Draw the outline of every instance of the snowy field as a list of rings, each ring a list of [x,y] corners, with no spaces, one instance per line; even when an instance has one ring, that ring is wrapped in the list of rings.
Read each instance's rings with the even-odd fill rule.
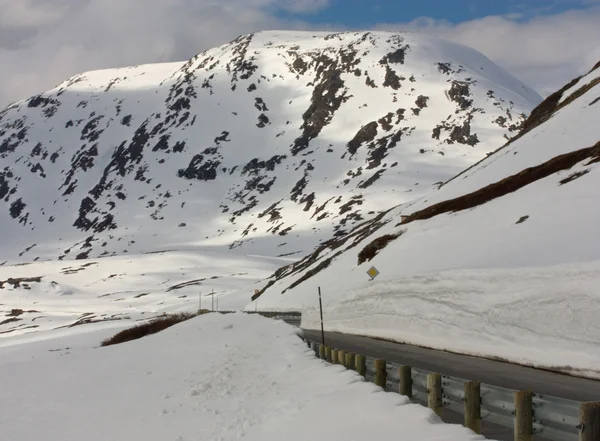
[[[0,378],[4,379],[0,396],[0,438],[9,441],[98,441],[115,440],[173,441],[282,440],[291,441],[369,439],[386,440],[455,441],[480,440],[484,438],[459,425],[446,425],[428,408],[409,402],[407,398],[394,393],[386,393],[354,372],[320,361],[296,335],[295,329],[281,322],[239,313],[231,315],[205,315],[136,341],[104,348],[97,347],[106,331],[19,346],[11,349],[11,357],[4,356],[6,348],[0,350]],[[72,349],[60,351],[53,350],[66,345]]]
[[[213,249],[201,253],[181,252],[168,252],[111,257],[89,260],[42,262],[25,265],[0,267],[0,347],[40,339],[42,334],[50,338],[60,335],[93,331],[103,328],[115,328],[131,326],[133,322],[162,314],[182,311],[195,312],[200,308],[213,309],[212,293],[215,292],[214,309],[239,309],[248,304],[255,288],[261,287],[257,283],[287,261],[283,258],[269,258]],[[28,278],[37,280],[20,282],[17,287],[7,281],[11,279]]]

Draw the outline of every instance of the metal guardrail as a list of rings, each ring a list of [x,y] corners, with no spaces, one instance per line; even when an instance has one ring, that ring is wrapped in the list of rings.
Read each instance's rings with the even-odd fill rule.
[[[600,441],[600,438],[579,438],[583,426],[580,421],[580,414],[581,402],[555,397],[533,393],[532,398],[532,435],[539,435],[547,439],[555,441],[572,441],[592,439]],[[480,416],[482,421],[488,421],[504,427],[513,428],[516,421],[515,394],[519,391],[481,383],[480,388]],[[450,376],[442,375],[442,407],[464,414],[465,410],[465,386],[470,380]],[[411,367],[412,401],[427,406],[429,393],[427,383],[427,377],[431,372]],[[386,366],[386,391],[400,393],[399,365],[387,361]],[[365,380],[375,383],[375,358],[365,356],[366,364]],[[318,358],[320,344],[313,341],[306,340]]]
[[[565,440],[577,440],[581,427],[579,419],[580,415],[579,409],[580,403],[575,401],[538,394],[534,394],[533,399],[533,407],[534,433],[538,433],[548,439]]]

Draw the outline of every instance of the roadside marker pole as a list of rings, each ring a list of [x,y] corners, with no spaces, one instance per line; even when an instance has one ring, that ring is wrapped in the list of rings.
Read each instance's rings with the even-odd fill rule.
[[[322,345],[325,346],[324,326],[323,323],[323,313],[321,295],[321,289],[322,288],[318,287],[319,301],[320,310],[321,326],[322,341]]]

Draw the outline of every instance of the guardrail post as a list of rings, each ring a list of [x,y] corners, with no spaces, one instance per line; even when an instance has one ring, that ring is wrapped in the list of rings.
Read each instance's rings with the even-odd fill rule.
[[[331,352],[331,363],[333,364],[337,364],[338,362],[338,352],[336,349],[332,349]]]
[[[515,412],[514,435],[514,441],[531,441],[533,433],[533,406],[532,401],[533,395],[532,391],[526,390],[528,391],[516,391],[514,397]]]
[[[346,366],[347,368],[352,370],[356,370],[355,354],[350,352],[347,352],[345,356],[346,358]]]
[[[325,346],[325,357],[326,361],[331,362],[331,353],[332,351],[330,347],[329,346]]]
[[[348,367],[346,366],[345,355],[345,351],[343,350],[339,350],[338,353],[338,363],[345,367]]]
[[[432,373],[427,375],[427,383],[428,403],[428,407],[432,409],[437,415],[441,417],[442,413],[442,408],[443,404],[442,399],[442,381],[441,374],[436,373]]]
[[[481,434],[481,406],[480,383],[479,381],[471,381],[464,384],[465,414],[465,421],[464,425],[478,434]]]
[[[399,378],[400,382],[399,391],[401,395],[404,395],[410,398],[412,397],[412,367],[403,365],[399,367]]]
[[[377,359],[374,361],[375,373],[375,384],[380,387],[386,390],[387,376],[387,363],[385,359]]]
[[[595,441],[600,440],[600,402],[585,402],[580,405],[580,424],[579,441]]]
[[[319,345],[319,358],[321,359],[325,359],[326,355],[325,351],[325,347],[323,345]]]
[[[365,377],[366,375],[366,358],[365,356],[360,354],[356,354],[355,359],[355,369],[361,376]]]

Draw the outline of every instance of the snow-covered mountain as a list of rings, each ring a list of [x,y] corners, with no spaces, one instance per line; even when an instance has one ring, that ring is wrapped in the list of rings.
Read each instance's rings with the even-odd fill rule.
[[[228,44],[204,52],[184,63],[149,65],[89,72],[76,76],[45,93],[11,105],[0,114],[0,229],[1,233],[0,264],[55,259],[80,259],[164,250],[192,250],[242,247],[245,253],[302,257],[324,239],[345,234],[355,225],[396,204],[414,199],[482,158],[518,131],[526,115],[542,98],[474,50],[428,36],[379,32],[343,33],[263,32],[242,36]]]
[[[597,203],[600,181],[600,62],[588,74],[572,81],[533,110],[518,136],[480,162],[473,165],[424,197],[399,205],[356,228],[348,235],[333,239],[302,260],[277,270],[257,300],[261,308],[303,309],[303,327],[319,327],[319,315],[316,308],[317,288],[322,287],[327,329],[377,336],[460,352],[498,358],[598,377],[600,333],[597,318],[600,303],[600,209]],[[373,265],[381,273],[371,282],[367,272]]]

